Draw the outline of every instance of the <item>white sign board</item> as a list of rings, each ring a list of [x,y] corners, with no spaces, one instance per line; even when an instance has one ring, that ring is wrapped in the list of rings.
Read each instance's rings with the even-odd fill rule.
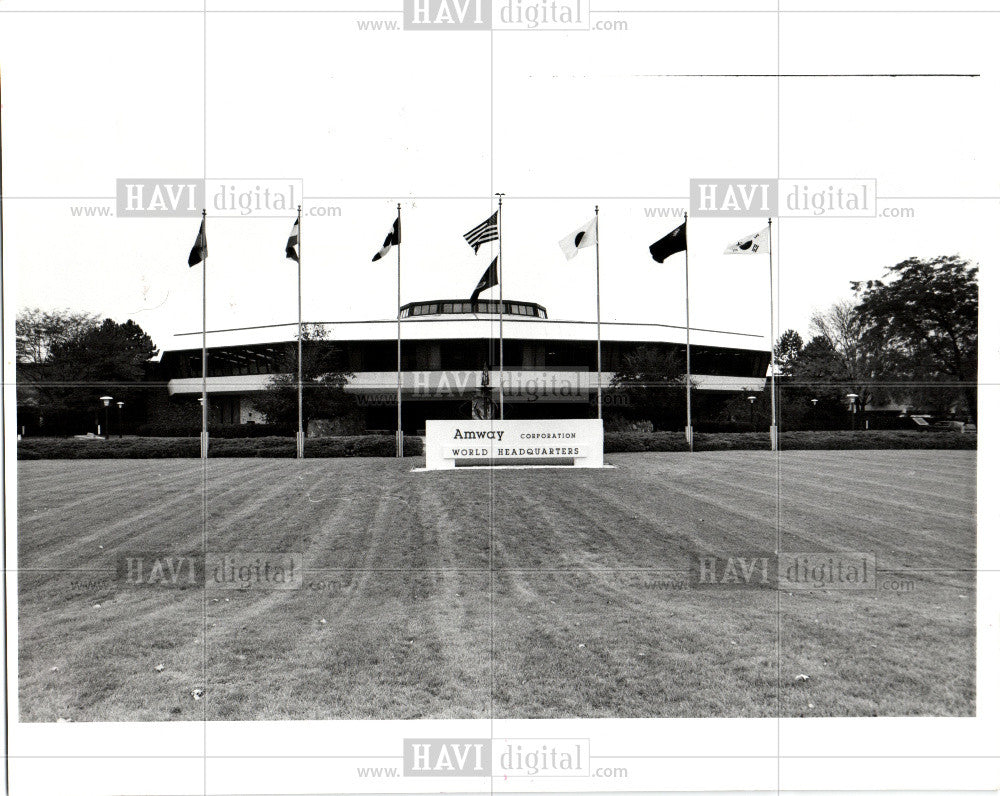
[[[443,469],[463,465],[544,464],[571,460],[574,466],[598,468],[603,466],[603,424],[601,420],[577,419],[545,420],[427,420],[426,425],[425,452],[427,469]]]

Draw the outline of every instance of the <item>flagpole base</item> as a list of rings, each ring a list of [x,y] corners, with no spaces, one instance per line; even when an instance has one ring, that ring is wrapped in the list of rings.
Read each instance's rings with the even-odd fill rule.
[[[403,458],[404,454],[404,434],[402,430],[397,430],[395,437],[396,441],[396,458]]]
[[[305,437],[305,433],[301,430],[296,433],[296,459],[304,459]]]
[[[693,451],[693,426],[685,426],[685,438],[688,444],[690,451]]]
[[[778,429],[776,425],[770,425],[770,431],[771,451],[778,451]]]
[[[204,459],[208,459],[209,441],[209,434],[206,430],[200,433],[200,458]]]

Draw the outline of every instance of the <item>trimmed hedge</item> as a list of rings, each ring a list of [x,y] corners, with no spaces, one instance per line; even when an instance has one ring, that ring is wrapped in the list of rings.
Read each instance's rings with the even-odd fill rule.
[[[859,450],[868,449],[930,449],[977,450],[977,435],[973,433],[959,433],[948,431],[892,430],[866,430],[862,431],[803,431],[785,432],[779,436],[779,446],[784,450],[810,450],[833,449]]]
[[[683,432],[613,432],[605,434],[604,453],[638,452],[679,452],[689,450]],[[769,433],[751,432],[741,433],[695,433],[695,451],[740,450],[770,450]]]
[[[49,438],[35,438],[18,441],[18,460],[55,459],[138,459],[161,458],[198,458],[200,454],[199,438],[170,438],[135,437],[126,439],[92,440]],[[395,457],[395,436],[364,435],[359,436],[320,438],[306,438],[305,458],[376,457]],[[219,439],[210,437],[209,458],[295,458],[295,439],[287,437],[270,437]],[[422,438],[408,436],[404,441],[404,456],[423,456]]]
[[[779,445],[782,450],[839,450],[890,449],[977,449],[977,439],[974,433],[961,434],[952,432],[863,430],[859,431],[790,431],[779,434]],[[612,432],[605,434],[605,453],[656,451],[660,452],[687,451],[687,444],[683,432]],[[768,432],[746,432],[742,433],[695,434],[694,445],[695,451],[743,450],[770,450],[770,437]]]
[[[17,456],[19,460],[56,459],[130,459],[199,457],[199,439],[169,438],[141,438],[102,440],[84,440],[61,438],[31,438],[18,441]]]
[[[125,439],[93,440],[54,438],[30,438],[18,442],[18,460],[53,459],[111,459],[198,458],[200,450],[198,438],[134,437]],[[976,435],[950,432],[916,431],[791,431],[780,434],[780,447],[785,450],[943,449],[977,449]],[[395,453],[395,437],[383,435],[307,438],[305,453],[307,458],[374,457],[393,457]],[[209,458],[295,458],[294,437],[259,437],[255,438],[210,438]],[[682,432],[607,432],[605,436],[605,453],[687,451],[687,445]],[[695,451],[746,450],[770,450],[769,433],[746,432],[710,434],[695,433]],[[404,441],[404,455],[423,456],[423,438],[410,436]]]

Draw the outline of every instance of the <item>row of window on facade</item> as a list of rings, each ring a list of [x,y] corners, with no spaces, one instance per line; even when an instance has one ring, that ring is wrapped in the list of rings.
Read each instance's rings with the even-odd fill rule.
[[[494,300],[478,300],[474,301],[459,301],[423,302],[406,305],[401,309],[401,318],[445,314],[499,314],[499,302]],[[539,305],[526,303],[504,301],[505,314],[529,317],[547,318],[546,310]]]
[[[499,340],[450,340],[446,341],[404,341],[402,349],[403,370],[480,370],[484,365],[495,366],[499,359]],[[504,367],[523,370],[566,369],[597,371],[595,345],[587,341],[536,341],[504,340]],[[287,343],[287,352],[274,345],[208,351],[208,376],[269,375],[287,370],[294,343]],[[732,349],[692,347],[692,372],[710,375],[745,376],[761,377],[766,375],[768,353]],[[343,349],[345,369],[350,372],[383,372],[396,370],[396,341],[367,341],[333,344]],[[166,378],[195,378],[201,376],[201,352],[167,352],[162,363]],[[602,350],[602,369],[606,372],[616,372],[624,369],[627,357],[643,344],[606,341]],[[650,347],[683,355],[683,345],[656,343]]]

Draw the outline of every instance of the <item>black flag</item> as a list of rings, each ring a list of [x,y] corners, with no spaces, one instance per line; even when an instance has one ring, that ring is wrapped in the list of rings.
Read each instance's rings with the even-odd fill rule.
[[[195,242],[189,255],[188,262],[188,266],[194,266],[207,259],[207,238],[205,230],[205,220],[203,219]]]
[[[286,245],[286,259],[291,259],[299,263],[299,255],[296,249],[299,242],[299,228],[300,230],[299,218],[297,217]]]
[[[492,262],[483,275],[472,294],[471,298],[472,302],[477,300],[481,292],[499,284],[497,268],[497,258],[495,257]]]
[[[399,223],[399,217],[393,223],[391,231],[387,235],[381,248],[372,258],[372,263],[387,255],[393,246],[399,246],[401,239],[401,233]]]
[[[686,250],[687,246],[686,237],[686,221],[649,247],[650,253],[652,257],[656,262],[663,263],[665,259],[674,254]]]

